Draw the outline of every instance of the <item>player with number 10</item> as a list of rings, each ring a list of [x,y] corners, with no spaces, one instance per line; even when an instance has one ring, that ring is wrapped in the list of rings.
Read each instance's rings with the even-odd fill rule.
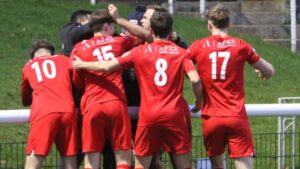
[[[197,108],[200,108],[202,92],[201,82],[192,62],[190,60],[186,51],[167,39],[171,35],[173,21],[171,15],[167,12],[154,12],[151,21],[151,30],[153,33],[154,43],[141,45],[122,55],[122,57],[106,62],[85,62],[77,58],[73,63],[73,67],[77,69],[83,69],[94,70],[102,72],[106,72],[117,71],[123,68],[125,69],[131,67],[135,68],[141,92],[141,103],[137,128],[134,151],[136,158],[135,169],[148,169],[151,161],[152,155],[161,151],[161,148],[168,152],[174,154],[176,166],[180,169],[187,169],[191,168],[190,157],[191,146],[190,141],[189,126],[187,125],[186,112],[189,112],[189,107],[182,94],[183,89],[184,73],[186,73],[192,83],[195,94],[197,98]]]
[[[68,64],[68,57],[61,55],[53,55],[54,51],[53,45],[48,40],[38,40],[32,44],[30,51],[31,59],[24,66],[22,74],[22,102],[24,106],[31,105],[30,118],[30,129],[28,138],[28,142],[26,150],[26,160],[25,169],[36,168],[41,168],[43,161],[48,154],[54,141],[62,157],[65,159],[64,168],[69,169],[76,168],[77,140],[77,117],[75,111],[75,107],[72,94],[72,89],[69,69],[65,66]]]

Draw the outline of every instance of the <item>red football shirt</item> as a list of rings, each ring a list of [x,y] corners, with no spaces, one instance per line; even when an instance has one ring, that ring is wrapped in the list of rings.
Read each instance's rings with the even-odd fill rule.
[[[188,57],[188,53],[183,49],[179,47],[172,42],[163,40],[159,40],[149,44],[141,45],[124,54],[121,58],[117,59],[124,69],[134,66],[139,84],[141,93],[141,103],[139,113],[139,118],[138,125],[143,126],[156,125],[171,126],[186,125],[185,113],[189,111],[188,106],[182,94],[183,89],[184,73],[195,69],[193,64]]]
[[[126,101],[123,87],[122,78],[122,70],[116,71],[109,73],[105,73],[86,70],[81,70],[77,71],[73,71],[73,79],[75,86],[80,87],[84,87],[84,93],[81,100],[81,112],[84,114],[89,107],[95,104],[115,100],[121,100]],[[135,39],[131,36],[95,36],[89,40],[78,43],[74,48],[71,55],[70,61],[72,61],[75,55],[79,57],[85,61],[100,61],[102,60],[107,61],[121,56],[125,52],[132,48],[134,44]]]
[[[211,36],[194,42],[189,48],[190,57],[198,64],[198,72],[202,81],[204,92],[204,104],[202,110],[202,115],[217,116],[246,116],[245,106],[244,81],[244,66],[246,62],[253,64],[257,62],[260,58],[251,46],[242,40],[229,36],[223,38],[220,36]]]
[[[70,112],[74,114],[75,110],[72,92],[70,73],[67,66],[68,64],[68,58],[62,55],[55,55],[53,56],[44,56],[36,58],[30,60],[24,65],[22,73],[22,103],[25,105],[31,105],[30,122],[33,122],[52,112]]]

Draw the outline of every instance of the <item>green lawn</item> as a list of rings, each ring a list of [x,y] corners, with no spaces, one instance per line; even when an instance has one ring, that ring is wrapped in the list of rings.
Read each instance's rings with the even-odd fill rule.
[[[46,38],[52,41],[57,48],[56,52],[60,53],[60,47],[59,32],[62,27],[69,19],[70,14],[75,10],[82,8],[93,10],[104,7],[108,4],[102,4],[95,6],[90,5],[89,1],[77,0],[1,0],[0,3],[0,21],[1,19],[0,34],[0,109],[12,109],[23,108],[20,101],[20,94],[21,72],[23,66],[29,57],[27,52],[32,40],[40,38]],[[277,103],[277,98],[284,96],[298,96],[300,93],[300,80],[299,75],[300,55],[291,53],[289,49],[281,47],[275,44],[266,43],[259,39],[243,35],[242,38],[253,45],[258,53],[273,64],[276,70],[276,75],[268,81],[263,81],[258,78],[250,66],[246,66],[245,76],[246,92],[246,102],[251,104],[260,103]],[[187,18],[176,16],[174,28],[189,44],[198,38],[201,38],[208,35],[206,27],[206,22],[198,19]],[[15,141],[26,141],[28,127],[25,125],[0,125],[1,129],[0,136],[0,142]],[[273,117],[262,118],[260,117],[251,118],[252,129],[254,133],[276,132],[277,128],[277,118]],[[184,94],[190,104],[194,104],[194,99],[190,85],[186,80],[184,88]],[[122,16],[126,16],[135,7],[124,4],[118,4]],[[193,119],[193,131],[194,135],[201,135],[201,123],[199,119]]]

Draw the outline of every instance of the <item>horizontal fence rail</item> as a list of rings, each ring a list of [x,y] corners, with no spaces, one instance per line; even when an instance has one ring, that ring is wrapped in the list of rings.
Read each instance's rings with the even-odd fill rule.
[[[300,116],[300,104],[246,104],[246,109],[248,116],[287,116],[285,115],[292,116]],[[0,110],[0,123],[28,123],[29,121],[30,110],[28,109],[15,109],[13,110]],[[137,106],[129,106],[128,109],[129,112],[131,117],[132,118],[136,119],[138,114],[139,107]],[[192,118],[193,117],[200,117],[201,113],[202,112],[199,112],[195,113],[191,113]],[[195,106],[193,105],[189,105],[190,109]]]
[[[293,165],[300,168],[300,132],[272,132],[264,133],[253,133],[253,138],[255,143],[256,157],[254,161],[255,168],[267,168],[274,169],[281,168],[277,163],[277,159],[282,157],[281,155],[277,155],[278,149],[278,138],[285,138],[286,150],[284,155],[285,161],[284,168],[292,168]],[[0,138],[0,169],[14,169],[23,168],[25,160],[25,152],[26,142],[24,138],[24,141],[8,140],[4,138]],[[246,104],[246,108],[248,116],[258,117],[295,116],[300,116],[300,104],[292,103],[286,104]],[[23,138],[28,131],[28,125],[30,110],[28,109],[18,109],[14,110],[0,110],[0,122],[2,126],[10,126],[14,124],[19,126],[20,130],[16,134]],[[199,169],[211,169],[210,163],[207,158],[203,142],[203,137],[200,135],[193,135],[193,147],[191,156],[192,168]],[[59,154],[53,145],[50,155],[46,159],[43,168],[57,168],[59,158]],[[139,107],[127,107],[132,119],[137,118]],[[165,169],[172,168],[170,162],[169,158],[167,153],[164,153],[162,160],[165,165]],[[224,160],[227,169],[234,168],[234,161],[228,158],[227,153]],[[196,113],[191,113],[192,118],[200,118],[201,112]],[[296,146],[292,147],[290,143],[294,136],[295,138]],[[290,153],[294,148],[296,153]],[[293,159],[295,159],[295,164],[293,164]],[[283,136],[285,137],[278,137],[278,135]],[[194,105],[190,105],[191,109]],[[8,129],[7,132],[11,132]]]

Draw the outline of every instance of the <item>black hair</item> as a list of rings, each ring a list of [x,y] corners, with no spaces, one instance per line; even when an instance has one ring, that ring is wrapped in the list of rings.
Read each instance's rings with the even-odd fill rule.
[[[98,10],[92,13],[91,18],[91,23],[90,21],[89,25],[91,29],[94,33],[97,32],[101,31],[104,24],[106,23],[110,24],[114,22],[113,18],[111,16],[106,9],[102,9]]]
[[[171,14],[170,14],[167,12],[154,12],[153,16],[151,17],[150,22],[151,28],[155,36],[157,36],[161,38],[167,38],[170,34],[172,31],[173,20]]]
[[[84,10],[80,9],[81,10],[77,10],[73,12],[70,18],[71,23],[72,22],[76,22],[78,19],[87,15],[91,15],[92,13],[92,12],[88,10]]]
[[[30,49],[29,50],[30,57],[32,58],[34,57],[34,53],[39,49],[44,48],[49,50],[52,56],[54,53],[55,49],[52,43],[49,41],[45,39],[39,39],[41,40],[37,40],[33,42]]]

